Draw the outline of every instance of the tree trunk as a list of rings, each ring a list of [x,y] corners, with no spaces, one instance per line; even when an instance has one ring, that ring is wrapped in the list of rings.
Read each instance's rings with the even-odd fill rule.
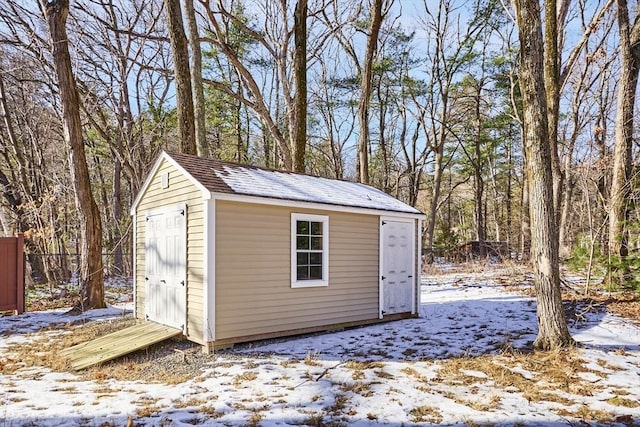
[[[547,108],[545,95],[543,60],[543,45],[540,8],[537,0],[516,0],[515,5],[521,50],[520,54],[521,88],[523,100],[524,144],[526,155],[526,169],[529,187],[529,204],[532,240],[531,255],[534,272],[534,281],[537,297],[538,334],[533,344],[536,349],[549,349],[569,346],[574,342],[569,333],[563,308],[560,287],[558,245],[554,209],[550,146],[548,136]]]
[[[559,72],[558,28],[557,15],[557,4],[556,0],[544,0],[545,12],[544,77],[546,93],[547,109],[548,138],[550,148],[553,185],[553,199],[555,212],[560,212],[563,178],[558,152],[559,97],[560,93]]]
[[[522,181],[521,206],[520,218],[521,222],[520,229],[521,239],[520,244],[521,260],[526,261],[530,260],[531,250],[531,231],[529,199],[529,188],[528,173],[526,167],[523,168]],[[527,158],[526,153],[523,146],[523,157],[524,163],[526,166]],[[521,133],[524,139],[524,129]]]
[[[562,190],[563,194],[562,198],[563,202],[561,208],[559,227],[559,254],[562,259],[568,258],[571,254],[572,245],[568,238],[569,219],[574,207],[570,202],[573,197],[575,186],[575,178],[568,174],[565,174],[565,183]]]
[[[79,279],[81,298],[76,308],[82,310],[105,307],[104,297],[102,251],[102,227],[100,215],[91,191],[90,180],[84,147],[80,115],[80,100],[72,70],[71,59],[69,54],[66,24],[69,8],[69,0],[42,0],[42,8],[51,34],[53,58],[58,81],[62,112],[64,136],[69,148],[69,162],[71,170],[71,177],[74,185],[76,205],[80,222],[80,274]]]
[[[112,205],[112,212],[114,224],[114,237],[115,245],[113,248],[113,265],[115,274],[120,275],[125,275],[124,266],[123,248],[124,242],[122,238],[121,228],[123,216],[122,195],[122,187],[121,182],[122,168],[121,163],[118,158],[114,158],[114,163],[112,191],[113,196]]]
[[[638,80],[638,67],[640,63],[640,20],[636,14],[636,20],[632,28],[630,24],[627,0],[617,0],[619,34],[620,42],[620,76],[618,89],[617,108],[615,123],[615,135],[613,172],[610,196],[609,215],[609,252],[615,261],[610,274],[611,280],[618,285],[624,285],[627,270],[625,263],[628,252],[628,242],[629,232],[626,225],[629,216],[628,197],[630,190],[629,182],[631,169],[635,96]]]
[[[295,10],[294,17],[294,61],[293,65],[294,71],[295,93],[293,103],[293,122],[291,128],[291,136],[293,156],[293,168],[294,172],[305,173],[305,155],[307,140],[307,28],[306,24],[307,16],[307,0],[298,0]]]
[[[507,177],[506,200],[506,225],[506,240],[508,248],[513,248],[512,211],[512,191],[513,169],[512,150],[513,150],[511,137],[508,146],[506,155],[507,157]]]
[[[197,154],[204,157],[210,157],[210,151],[206,136],[205,111],[205,101],[202,74],[202,57],[199,34],[193,0],[184,0],[185,11],[185,15],[188,31],[188,44],[191,50],[191,64],[190,68],[194,117],[194,131]]]
[[[429,211],[426,222],[425,229],[425,245],[426,251],[425,256],[427,259],[427,263],[433,261],[433,243],[435,235],[435,230],[436,218],[440,196],[443,171],[444,147],[444,143],[440,143],[434,153],[434,171],[433,182],[431,183],[432,189],[431,199],[429,205]]]
[[[180,143],[180,149],[182,153],[193,154],[197,154],[195,130],[195,121],[191,82],[191,75],[189,63],[189,55],[187,41],[183,25],[182,13],[179,1],[169,0],[164,0],[164,4],[168,27],[169,37],[172,49],[176,91],[177,115]]]
[[[377,48],[378,39],[383,17],[382,12],[383,4],[383,0],[374,0],[371,9],[369,31],[367,38],[367,42],[361,77],[361,90],[358,108],[358,123],[360,131],[358,139],[358,171],[357,169],[359,183],[369,184],[369,161],[368,156],[369,142],[369,115],[372,84],[373,65]]]
[[[474,168],[474,175],[476,215],[476,235],[479,245],[479,256],[482,257],[486,256],[486,252],[485,241],[486,237],[485,228],[485,216],[483,212],[484,196],[484,181],[482,175],[483,164],[482,153],[482,125],[481,108],[482,82],[478,80],[473,100],[474,104],[474,120],[476,128],[475,130],[474,153],[475,159],[471,162]]]

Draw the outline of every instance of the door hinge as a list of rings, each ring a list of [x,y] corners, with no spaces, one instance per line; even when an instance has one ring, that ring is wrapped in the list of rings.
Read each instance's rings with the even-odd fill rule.
[[[381,223],[383,226],[386,225],[387,222],[386,221],[382,221]]]
[[[146,280],[144,281],[147,281],[149,280],[149,277],[147,276],[146,275],[144,279]]]
[[[381,280],[385,280],[386,278],[386,276],[381,276]]]
[[[185,281],[183,280],[179,283],[183,286],[185,286]]]
[[[185,210],[184,209],[180,209],[180,213],[183,217],[185,214]]]

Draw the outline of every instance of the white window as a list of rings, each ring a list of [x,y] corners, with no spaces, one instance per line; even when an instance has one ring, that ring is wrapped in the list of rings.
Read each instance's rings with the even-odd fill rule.
[[[329,221],[328,216],[291,213],[291,287],[305,287],[328,286],[328,241]]]

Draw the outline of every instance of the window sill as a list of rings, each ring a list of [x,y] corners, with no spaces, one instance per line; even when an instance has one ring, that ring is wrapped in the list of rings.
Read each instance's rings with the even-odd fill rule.
[[[328,281],[326,280],[304,280],[300,281],[296,281],[291,283],[291,288],[299,288],[320,287],[327,287],[328,285]]]

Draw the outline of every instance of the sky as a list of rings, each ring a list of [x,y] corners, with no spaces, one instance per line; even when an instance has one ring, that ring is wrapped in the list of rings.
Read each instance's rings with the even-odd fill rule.
[[[332,424],[360,426],[381,425],[536,425],[540,426],[583,425],[640,425],[640,327],[597,306],[569,320],[572,336],[582,345],[577,349],[566,353],[529,355],[524,353],[536,336],[535,302],[531,295],[530,275],[520,269],[491,266],[468,272],[443,267],[422,278],[420,317],[341,331],[245,344],[207,356],[199,356],[200,372],[194,379],[170,385],[147,380],[127,381],[108,378],[109,365],[103,366],[104,378],[88,379],[72,372],[55,372],[43,367],[24,367],[10,373],[2,372],[8,364],[19,364],[7,347],[18,342],[28,345],[44,336],[54,341],[61,333],[74,333],[68,322],[81,323],[62,309],[0,317],[0,427],[33,426],[124,426],[130,416],[136,426],[239,426],[250,425],[273,426]],[[82,315],[84,322],[102,322],[121,317],[131,306],[130,301]],[[570,381],[559,380],[543,372],[557,358],[570,360]],[[568,277],[568,283],[580,284],[580,277]],[[490,359],[489,370],[476,363]],[[574,312],[581,313],[585,307],[577,305]]]

